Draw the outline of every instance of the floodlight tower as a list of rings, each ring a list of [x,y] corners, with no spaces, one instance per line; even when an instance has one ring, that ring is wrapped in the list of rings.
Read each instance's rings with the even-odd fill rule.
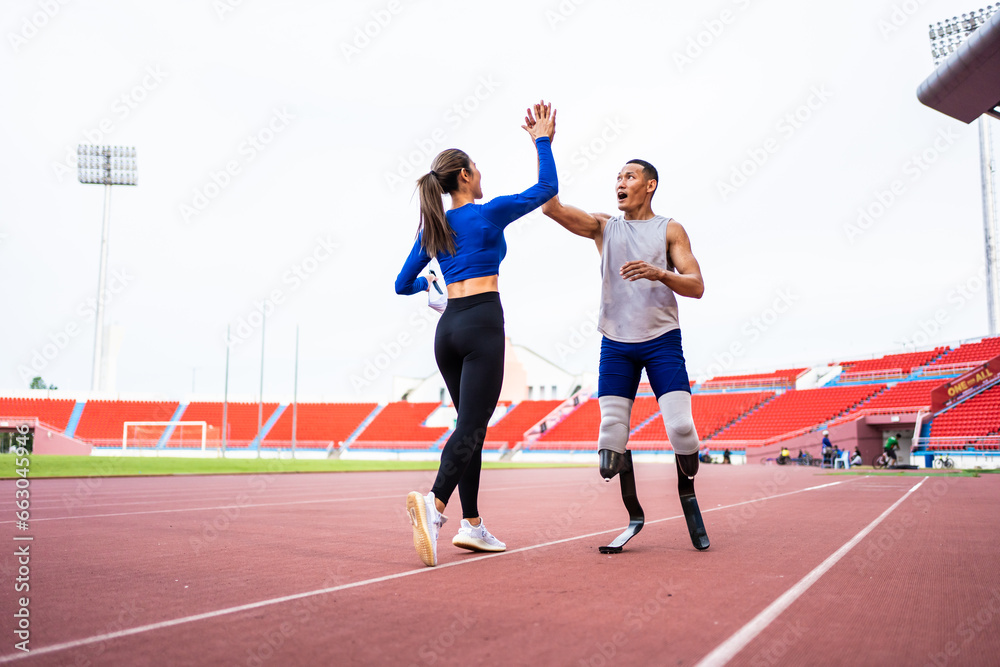
[[[113,185],[137,185],[136,151],[134,147],[79,145],[77,151],[78,181],[85,184],[103,184],[105,188],[104,211],[101,244],[97,301],[95,341],[92,380],[92,390],[96,391],[101,388],[102,354],[107,266],[111,189]]]
[[[1000,330],[1000,267],[998,255],[998,236],[994,171],[995,170],[990,129],[990,116],[1000,117],[995,111],[982,116],[978,119],[981,162],[982,196],[986,261],[986,279],[989,335],[994,337]],[[956,17],[929,26],[929,35],[934,65],[938,65],[962,45],[969,36],[987,22],[994,13],[1000,11],[1000,3]]]

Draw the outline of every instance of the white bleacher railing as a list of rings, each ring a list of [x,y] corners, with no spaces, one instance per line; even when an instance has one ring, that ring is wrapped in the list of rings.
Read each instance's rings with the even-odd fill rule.
[[[767,389],[789,387],[795,386],[795,379],[786,378],[772,378],[733,380],[711,380],[701,383],[701,387],[706,390],[717,389],[734,389],[757,388]]]
[[[981,360],[979,361],[965,362],[946,364],[935,364],[923,366],[912,370],[923,376],[933,377],[938,376],[957,375],[972,370],[985,363],[990,360]]]
[[[4,416],[0,416],[0,427],[5,428],[15,428],[20,425],[26,425],[32,427],[42,424],[51,430],[59,430],[48,425],[44,425],[38,418],[34,417]]]
[[[711,440],[706,442],[711,443],[716,442],[729,444],[735,443],[743,447],[760,447],[773,444],[836,425],[856,420],[865,416],[889,414],[910,414],[929,409],[929,404],[920,406],[871,408],[862,409],[840,416],[828,422],[824,422],[766,438],[754,440]]]
[[[1000,450],[1000,435],[982,435],[978,436],[936,436],[915,438],[914,449],[929,450],[963,450],[970,447],[978,449]]]
[[[887,369],[864,371],[843,371],[839,377],[839,381],[876,380],[886,380],[903,378],[907,375],[900,367],[893,369]]]
[[[537,450],[579,451],[581,450],[597,452],[597,442],[596,438],[592,440],[570,441],[553,441],[543,440],[523,443],[524,449],[528,451]]]
[[[398,449],[421,450],[430,450],[438,440],[413,441],[403,441],[399,440],[387,441],[363,441],[355,440],[351,445],[351,449]]]

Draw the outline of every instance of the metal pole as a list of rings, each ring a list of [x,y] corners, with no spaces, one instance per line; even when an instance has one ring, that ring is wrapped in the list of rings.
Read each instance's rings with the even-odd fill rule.
[[[1000,319],[1000,265],[998,267],[997,224],[994,174],[995,170],[990,129],[990,119],[987,115],[979,118],[979,134],[981,158],[982,191],[986,262],[986,278],[989,336],[995,336],[998,332],[998,319]]]
[[[295,356],[294,383],[293,386],[292,439],[292,458],[295,459],[296,447],[297,417],[297,385],[298,371],[299,349],[299,327],[297,324],[296,331]]]
[[[104,215],[103,220],[100,261],[95,332],[95,343],[93,359],[92,384],[92,391],[97,391],[101,389],[103,332],[108,249],[108,242],[110,223],[110,209],[111,187],[110,183],[106,183],[105,188]],[[110,169],[110,160],[107,167]]]
[[[226,359],[225,372],[224,395],[222,426],[222,445],[223,457],[225,454],[227,445],[228,427],[227,417],[228,399],[229,360],[230,358],[230,328],[227,324],[226,345]]]
[[[260,381],[259,405],[258,416],[258,428],[257,435],[258,439],[257,458],[261,456],[262,441],[261,434],[263,423],[262,419],[263,411],[263,397],[264,375],[264,361],[266,314],[262,313],[262,322],[261,326],[262,332],[261,362]]]

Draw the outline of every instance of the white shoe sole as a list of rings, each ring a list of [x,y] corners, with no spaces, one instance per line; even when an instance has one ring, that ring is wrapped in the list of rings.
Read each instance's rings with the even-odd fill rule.
[[[431,567],[436,566],[435,546],[431,536],[424,497],[418,492],[410,492],[407,497],[407,509],[413,529],[413,542],[418,555],[424,564]]]
[[[481,540],[464,535],[458,534],[453,538],[452,542],[454,546],[472,551],[489,552],[501,552],[506,551],[506,546],[493,546]]]

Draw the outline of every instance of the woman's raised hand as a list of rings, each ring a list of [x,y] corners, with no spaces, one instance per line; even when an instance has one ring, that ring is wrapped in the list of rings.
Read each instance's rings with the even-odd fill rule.
[[[554,139],[556,119],[556,110],[552,108],[552,103],[547,104],[542,100],[532,108],[529,107],[526,111],[525,122],[522,126],[531,136],[533,140],[543,136],[549,137],[550,141]]]

